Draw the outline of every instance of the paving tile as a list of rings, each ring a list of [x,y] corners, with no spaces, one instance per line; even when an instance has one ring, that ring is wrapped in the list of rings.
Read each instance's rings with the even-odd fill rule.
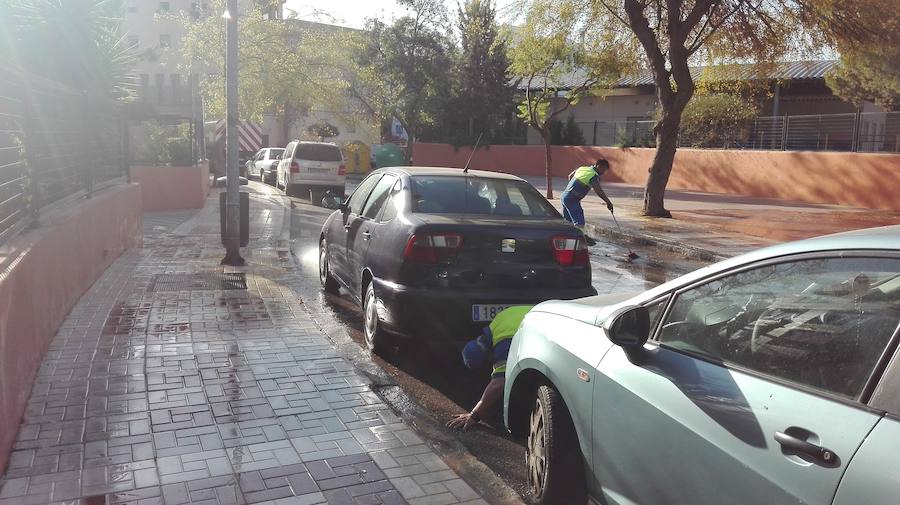
[[[166,484],[196,480],[229,475],[233,472],[227,456],[223,449],[197,452],[172,456],[161,457],[156,460],[159,471],[160,483]]]
[[[185,482],[167,484],[162,486],[162,493],[166,505],[182,505],[193,504],[214,505],[238,505],[246,502],[236,480],[233,475],[226,475],[217,477],[198,479]]]
[[[217,233],[217,207],[214,203],[169,231],[148,233],[144,248],[125,251],[80,299],[52,340],[37,375],[0,488],[0,505],[42,505],[47,503],[128,505],[239,504],[311,505],[324,504],[383,505],[413,503],[479,503],[479,495],[446,466],[373,392],[366,381],[336,350],[298,297],[298,283],[317,282],[315,272],[304,272],[275,253],[285,212],[267,199],[255,203],[273,212],[253,213],[254,245],[247,249],[247,290],[216,290],[150,291],[156,274],[186,275],[218,271],[221,251]]]
[[[235,470],[239,473],[301,463],[301,458],[289,440],[280,440],[278,441],[229,447],[225,451]]]

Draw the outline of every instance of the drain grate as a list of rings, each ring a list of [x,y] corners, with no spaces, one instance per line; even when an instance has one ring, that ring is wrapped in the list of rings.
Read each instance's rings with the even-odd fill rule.
[[[247,290],[245,273],[228,273],[212,272],[210,273],[182,274],[162,274],[154,276],[148,287],[148,292],[195,291],[236,290]]]

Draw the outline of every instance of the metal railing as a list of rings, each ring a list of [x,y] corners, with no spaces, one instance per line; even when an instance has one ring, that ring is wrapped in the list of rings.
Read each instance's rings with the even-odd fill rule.
[[[869,152],[900,153],[900,112],[866,112],[858,113],[758,117],[731,135],[714,132],[694,138],[682,131],[678,145],[685,147],[724,149]],[[654,121],[603,122],[577,122],[588,145],[635,147],[652,147],[656,144],[652,132]]]
[[[0,243],[25,226],[36,223],[41,208],[68,196],[81,194],[89,197],[100,183],[124,174],[127,168],[125,132],[125,118],[121,107],[113,101],[91,97],[83,92],[52,81],[5,68],[0,68]]]

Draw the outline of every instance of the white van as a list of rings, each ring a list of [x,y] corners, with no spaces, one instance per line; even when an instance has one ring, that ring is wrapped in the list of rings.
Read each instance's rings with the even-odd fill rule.
[[[285,190],[288,195],[308,196],[313,192],[313,198],[327,190],[331,190],[336,195],[343,198],[346,174],[345,164],[341,150],[336,144],[320,142],[292,141],[286,147],[278,165],[276,183],[278,187]]]

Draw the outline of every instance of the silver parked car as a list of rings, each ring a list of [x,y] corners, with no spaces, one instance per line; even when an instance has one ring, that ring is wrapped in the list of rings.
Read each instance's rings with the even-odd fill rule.
[[[900,441],[900,225],[846,233],[770,247],[711,265],[643,293],[606,295],[572,301],[550,301],[536,306],[525,318],[512,343],[507,362],[505,408],[507,427],[527,437],[528,476],[537,504],[584,504],[588,498],[604,505],[712,505],[731,504],[886,505],[899,503],[900,489],[897,454]]]
[[[346,168],[342,152],[336,144],[320,142],[293,141],[287,145],[277,169],[276,185],[290,195],[297,195],[306,196],[312,192],[315,200],[315,196],[329,190],[334,195],[343,198],[346,178]]]
[[[284,150],[283,148],[262,148],[252,157],[246,163],[246,171],[247,177],[257,177],[261,182],[266,182],[267,175],[267,171],[271,172],[270,168],[275,160],[279,160]]]

